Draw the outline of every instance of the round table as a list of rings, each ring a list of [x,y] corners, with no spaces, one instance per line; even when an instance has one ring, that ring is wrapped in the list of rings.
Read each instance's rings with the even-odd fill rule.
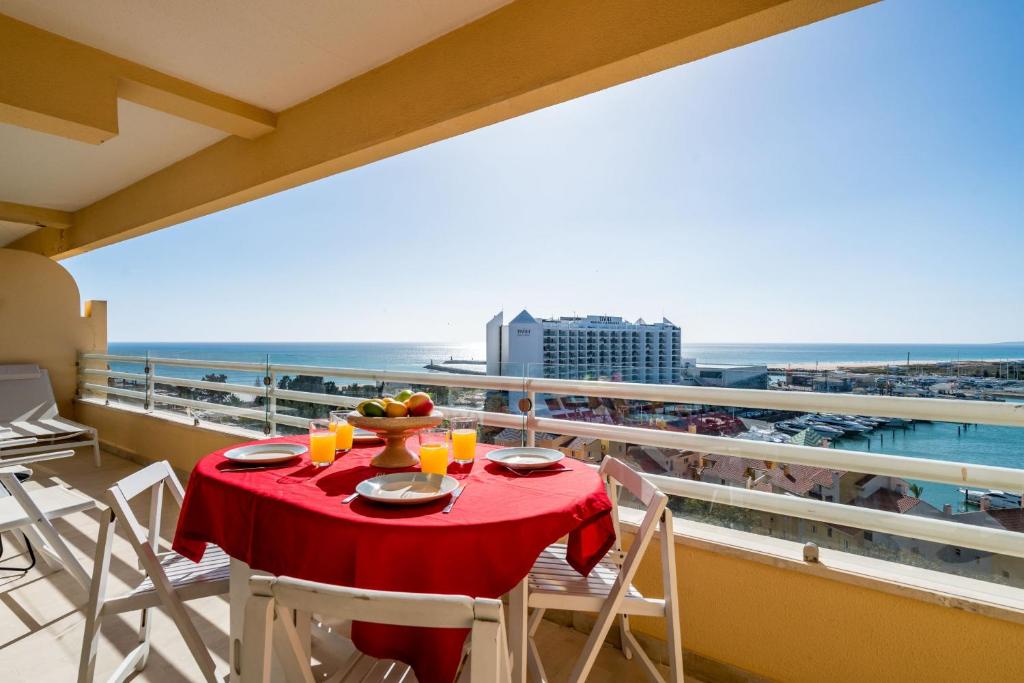
[[[224,468],[239,469],[219,451],[202,458],[190,476],[173,546],[181,554],[198,562],[208,542],[220,546],[227,554],[255,570],[338,585],[384,590],[498,597],[513,589],[527,574],[543,549],[568,534],[570,563],[582,574],[588,573],[614,543],[610,501],[596,471],[582,463],[565,458],[569,472],[521,477],[481,457],[494,446],[478,445],[476,461],[468,465],[452,464],[448,473],[460,480],[465,490],[450,514],[441,513],[448,499],[417,506],[386,506],[358,498],[346,505],[341,502],[362,480],[385,472],[368,464],[383,446],[356,447],[327,468],[313,468],[306,454],[281,468],[225,473]],[[353,626],[353,642],[368,655],[410,663],[421,683],[451,681],[456,673],[466,632],[441,629],[419,629],[358,623]],[[308,444],[308,436],[284,437],[274,441]]]

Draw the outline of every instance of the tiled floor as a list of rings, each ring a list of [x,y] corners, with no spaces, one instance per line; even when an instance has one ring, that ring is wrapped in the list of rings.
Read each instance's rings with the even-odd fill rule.
[[[66,572],[44,573],[37,568],[24,575],[0,571],[0,680],[39,683],[65,683],[76,679],[84,618],[79,610],[87,598]],[[85,452],[72,458],[37,464],[31,487],[62,482],[96,499],[114,481],[138,469],[136,464],[105,452],[102,468],[96,469]],[[159,610],[153,623],[152,650],[146,670],[132,680],[168,682],[201,680],[198,670],[171,622]],[[193,601],[190,612],[219,667],[226,671],[228,608],[226,596]],[[552,680],[564,680],[586,638],[577,631],[545,622],[538,643]],[[136,645],[137,615],[130,614],[105,620],[96,671],[96,680],[106,680],[122,657]],[[89,572],[98,526],[98,510],[78,513],[56,524]],[[623,658],[621,652],[606,645],[589,680],[599,682],[646,680],[638,665]],[[139,579],[135,557],[126,540],[115,538],[110,590],[116,593]],[[170,540],[176,519],[176,507],[166,499],[162,535],[166,542]],[[4,533],[5,554],[0,564],[21,566],[25,561]],[[141,506],[137,513],[143,519],[147,518]]]

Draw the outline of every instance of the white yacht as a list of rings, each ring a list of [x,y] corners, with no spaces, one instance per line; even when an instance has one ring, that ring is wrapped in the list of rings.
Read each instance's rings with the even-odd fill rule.
[[[847,433],[863,433],[871,430],[871,428],[861,423],[834,415],[822,414],[811,418],[812,422],[823,423],[838,428]]]
[[[963,494],[967,502],[980,507],[983,497],[988,499],[990,508],[995,509],[1011,509],[1021,507],[1021,495],[1006,492],[999,490],[977,490],[962,488],[958,491]]]

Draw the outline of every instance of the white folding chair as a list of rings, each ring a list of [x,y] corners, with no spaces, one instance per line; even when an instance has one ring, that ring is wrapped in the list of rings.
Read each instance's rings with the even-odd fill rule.
[[[103,617],[141,609],[139,645],[126,656],[109,680],[120,681],[145,667],[150,647],[151,608],[162,606],[176,625],[208,683],[218,680],[214,661],[184,606],[185,601],[228,593],[229,557],[218,547],[209,544],[200,563],[196,563],[172,551],[158,552],[164,486],[180,507],[183,497],[182,488],[167,461],[151,465],[119,481],[105,493],[105,501],[111,508],[103,514],[98,539],[78,676],[79,683],[93,681],[100,626]],[[144,577],[129,593],[115,597],[106,596],[113,540],[118,520],[124,525],[127,538],[137,554]],[[149,529],[142,527],[130,507],[130,501],[146,491],[150,491]]]
[[[53,568],[64,568],[81,586],[83,591],[88,591],[90,579],[86,571],[53,525],[52,520],[93,508],[96,504],[93,499],[60,485],[31,490],[27,490],[21,481],[32,473],[24,465],[44,461],[74,456],[73,450],[60,451],[0,460],[0,533],[18,531],[24,533],[29,553],[34,548],[46,566]]]
[[[612,512],[616,538],[614,546],[587,577],[580,576],[567,562],[565,544],[555,544],[544,550],[528,576],[511,595],[510,609],[518,617],[514,622],[526,631],[512,634],[526,650],[525,657],[530,672],[537,681],[546,682],[547,678],[534,641],[534,636],[547,609],[598,613],[594,627],[568,680],[577,683],[585,680],[614,621],[618,618],[624,655],[631,660],[636,655],[650,679],[664,683],[664,679],[631,632],[629,622],[630,615],[660,617],[666,619],[671,682],[683,683],[683,671],[672,520],[671,512],[667,507],[668,497],[620,460],[607,456],[602,462],[600,472],[606,483],[613,506]],[[631,584],[640,562],[660,523],[661,532],[661,554],[664,598],[653,599],[643,595]],[[618,510],[618,495],[621,485],[647,508],[633,542],[627,553],[622,547]],[[516,664],[518,680],[525,680],[522,657]],[[529,608],[534,608],[527,621],[525,617]]]
[[[7,438],[32,438],[36,440],[35,445],[9,450],[4,455],[16,455],[42,452],[54,448],[74,448],[82,446],[92,446],[95,464],[98,468],[101,463],[97,429],[60,417],[47,370],[36,365],[28,364],[13,365],[0,365],[0,433]]]
[[[471,683],[511,682],[510,665],[502,606],[500,600],[454,595],[422,594],[365,590],[329,585],[286,577],[259,576],[250,579],[250,596],[246,605],[242,650],[241,683],[267,683],[270,679],[272,647],[275,627],[279,629],[277,654],[287,679],[312,683],[315,679],[292,619],[292,610],[332,618],[402,626],[470,629],[469,665],[459,680],[464,680],[467,670]],[[327,679],[330,683],[392,681],[407,680],[409,666],[365,656],[357,651],[341,668]]]

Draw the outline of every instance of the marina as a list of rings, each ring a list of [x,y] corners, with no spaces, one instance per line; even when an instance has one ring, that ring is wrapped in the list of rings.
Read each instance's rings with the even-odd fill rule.
[[[750,424],[748,431],[737,435],[742,438],[781,443],[795,443],[805,432],[815,432],[820,438],[819,445],[853,451],[862,451],[1018,468],[1024,466],[1024,429],[1000,426],[901,420],[882,420],[862,416],[807,414],[767,423]],[[937,483],[913,482],[922,486],[922,499],[939,509],[948,504],[956,511],[978,510],[983,504],[982,498],[988,498],[987,505],[995,509],[1009,509],[1021,506],[1021,496],[1009,492],[968,489]]]

